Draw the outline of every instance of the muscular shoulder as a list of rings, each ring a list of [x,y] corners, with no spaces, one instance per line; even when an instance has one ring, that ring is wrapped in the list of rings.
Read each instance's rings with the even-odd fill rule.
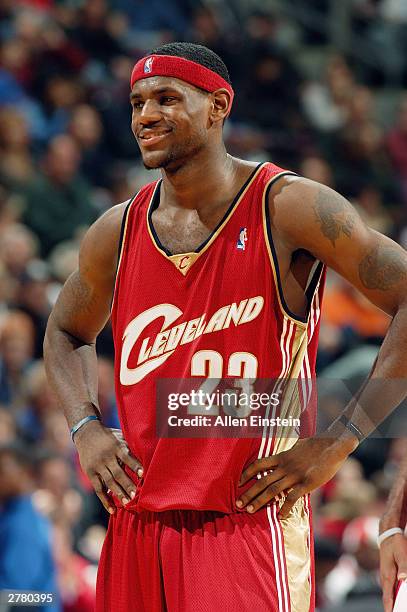
[[[103,280],[109,283],[115,274],[117,262],[121,230],[124,214],[129,200],[114,206],[104,213],[88,230],[83,240],[80,251],[80,270],[82,276]]]
[[[289,254],[300,248],[305,249],[339,273],[364,294],[370,301],[390,315],[394,315],[401,304],[405,304],[407,287],[407,254],[400,246],[389,238],[373,230],[366,225],[352,205],[342,196],[330,188],[310,180],[301,178],[285,177],[274,185],[269,199],[270,213],[273,225],[279,239],[283,240]]]
[[[329,187],[308,179],[296,176],[284,176],[273,185],[269,195],[269,203],[270,217],[273,225],[282,239],[294,249],[303,248],[313,252],[319,241],[326,240],[334,247],[341,238],[350,238],[354,227],[360,219],[358,213],[348,201],[338,193]]]

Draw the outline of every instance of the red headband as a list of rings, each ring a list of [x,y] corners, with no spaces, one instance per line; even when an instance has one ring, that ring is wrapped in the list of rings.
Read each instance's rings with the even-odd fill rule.
[[[213,92],[221,88],[225,88],[230,94],[231,98],[230,109],[235,95],[232,87],[228,82],[215,72],[197,63],[181,57],[164,55],[152,55],[140,59],[135,65],[132,72],[130,83],[132,89],[136,81],[154,76],[165,76],[178,78],[199,88],[209,92]]]

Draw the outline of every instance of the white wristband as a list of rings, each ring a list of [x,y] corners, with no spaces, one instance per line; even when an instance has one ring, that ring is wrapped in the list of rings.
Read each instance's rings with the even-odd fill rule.
[[[382,533],[378,536],[377,541],[379,547],[386,539],[394,535],[399,534],[403,534],[403,530],[402,529],[398,527],[394,527],[387,530]]]

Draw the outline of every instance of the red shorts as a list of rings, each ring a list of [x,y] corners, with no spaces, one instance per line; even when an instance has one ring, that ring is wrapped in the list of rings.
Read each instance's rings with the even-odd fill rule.
[[[119,508],[111,518],[100,561],[97,584],[97,612],[242,612],[256,610],[271,612],[314,612],[314,583],[309,502],[308,497],[298,501],[287,520],[279,521],[275,504],[260,510],[253,515],[243,512],[228,514],[206,511],[174,510],[157,513],[149,512],[133,513]]]

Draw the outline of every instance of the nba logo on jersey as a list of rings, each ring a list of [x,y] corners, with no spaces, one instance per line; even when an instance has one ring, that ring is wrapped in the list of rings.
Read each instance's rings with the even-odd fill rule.
[[[245,244],[247,241],[247,228],[245,227],[240,229],[239,236],[237,242],[237,249],[241,250],[245,250]]]
[[[152,71],[153,57],[148,57],[150,58],[147,58],[144,64],[144,73],[151,73]]]

